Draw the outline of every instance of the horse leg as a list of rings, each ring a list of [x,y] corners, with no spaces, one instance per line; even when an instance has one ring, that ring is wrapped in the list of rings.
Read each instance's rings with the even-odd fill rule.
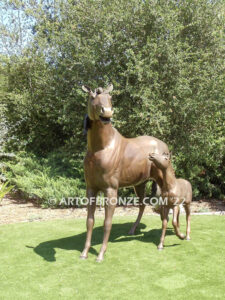
[[[167,226],[168,221],[169,207],[165,206],[163,206],[161,211],[162,221],[162,232],[159,245],[158,246],[158,250],[162,250],[163,249],[165,237]]]
[[[137,196],[139,199],[139,211],[138,216],[135,222],[132,226],[128,233],[128,234],[133,235],[134,235],[135,231],[137,227],[140,223],[141,218],[142,218],[145,207],[145,203],[144,205],[143,200],[145,197],[145,188],[146,182],[134,187],[135,192]]]
[[[180,223],[179,219],[180,213],[180,206],[178,206],[177,220],[177,227],[180,228]]]
[[[108,189],[105,194],[107,201],[105,204],[105,213],[104,230],[103,243],[99,254],[97,258],[97,262],[101,262],[104,258],[104,253],[105,253],[107,248],[107,244],[109,239],[110,234],[112,225],[112,220],[114,212],[116,206],[117,194],[117,190],[113,189]]]
[[[176,204],[173,208],[173,219],[172,223],[176,234],[180,239],[184,239],[185,237],[180,231],[180,229],[179,229],[177,220],[178,218],[179,207]]]
[[[94,223],[94,215],[96,207],[96,201],[97,191],[88,188],[87,191],[87,197],[89,201],[88,200],[87,211],[88,209],[86,225],[87,227],[87,232],[85,246],[80,257],[82,259],[87,259],[88,257],[88,252],[91,246],[91,241]]]
[[[190,208],[190,204],[186,204],[184,207],[186,212],[186,222],[187,224],[186,227],[187,225],[186,230],[186,240],[190,240],[190,230],[191,232],[190,224],[191,212]]]
[[[161,221],[163,221],[163,215],[162,210],[163,212],[163,206],[161,206],[159,210],[159,214],[160,214]],[[167,217],[167,222],[169,222],[169,214]]]

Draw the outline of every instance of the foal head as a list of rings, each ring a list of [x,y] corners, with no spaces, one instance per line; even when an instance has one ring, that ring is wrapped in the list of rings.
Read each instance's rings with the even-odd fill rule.
[[[108,94],[113,90],[113,85],[111,84],[105,89],[104,89],[100,87],[94,90],[94,92],[87,86],[82,86],[82,90],[88,93],[89,94],[88,109],[88,116],[90,120],[95,121],[99,120],[103,123],[105,124],[110,123],[113,114],[113,110],[111,100],[112,97]]]
[[[154,163],[159,169],[164,170],[168,168],[170,164],[171,158],[171,154],[169,153],[158,154],[156,153],[150,153],[149,156],[149,160],[153,162],[154,162]]]

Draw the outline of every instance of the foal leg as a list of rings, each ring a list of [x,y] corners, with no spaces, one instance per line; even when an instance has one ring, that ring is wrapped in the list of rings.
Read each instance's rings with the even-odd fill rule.
[[[161,206],[159,212],[161,220],[162,222],[163,220],[163,206]],[[168,223],[169,221],[169,216],[168,214],[167,221]]]
[[[190,223],[191,213],[190,204],[188,204],[184,206],[186,213],[186,240],[190,240],[190,230],[191,232]]]
[[[87,259],[88,257],[88,252],[91,246],[91,241],[94,223],[94,215],[96,207],[96,201],[97,191],[87,188],[87,198],[89,199],[87,207],[88,212],[87,215],[87,219],[86,224],[87,228],[87,232],[85,246],[80,257],[82,259]]]
[[[135,192],[137,196],[139,199],[139,213],[137,218],[135,222],[132,226],[128,233],[128,234],[133,235],[134,235],[135,231],[137,227],[140,223],[141,218],[142,218],[145,207],[145,203],[144,205],[143,200],[145,197],[145,188],[146,182],[134,187]]]
[[[179,207],[177,205],[173,207],[173,219],[172,223],[176,234],[180,239],[184,239],[185,237],[180,231],[180,229],[179,229],[177,220],[178,218]]]
[[[163,249],[165,237],[167,226],[168,221],[169,207],[165,206],[163,206],[161,211],[162,225],[162,232],[159,245],[158,246],[158,250],[162,250]]]
[[[105,194],[105,196],[107,199],[108,203],[105,204],[105,215],[104,228],[104,232],[103,243],[99,254],[97,258],[97,262],[101,262],[104,258],[104,253],[106,252],[108,240],[110,235],[112,224],[112,220],[114,212],[116,206],[117,194],[117,190],[113,189],[108,189]]]

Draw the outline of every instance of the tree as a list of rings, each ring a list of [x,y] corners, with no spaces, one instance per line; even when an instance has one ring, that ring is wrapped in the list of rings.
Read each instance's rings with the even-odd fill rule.
[[[175,156],[174,163],[178,174],[197,182],[195,194],[205,191],[209,195],[221,195],[225,188],[222,168],[224,161],[224,138],[225,134],[224,119],[224,23],[224,1],[178,1],[132,0],[128,3],[124,0],[110,1],[106,0],[60,1],[12,1],[5,1],[28,17],[33,34],[29,44],[24,44],[23,51],[15,56],[10,55],[6,73],[8,80],[7,95],[4,100],[7,110],[5,114],[9,129],[9,136],[13,136],[16,143],[10,143],[14,147],[26,147],[43,155],[63,145],[79,152],[84,148],[85,142],[82,136],[82,120],[86,110],[86,100],[80,88],[83,83],[93,87],[104,86],[111,82],[114,84],[115,126],[125,135],[129,137],[146,134],[155,136],[167,142]]]

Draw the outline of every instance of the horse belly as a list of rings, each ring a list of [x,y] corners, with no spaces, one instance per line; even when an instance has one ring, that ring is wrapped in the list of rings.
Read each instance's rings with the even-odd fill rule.
[[[150,164],[147,158],[142,161],[135,162],[135,161],[128,163],[130,164],[126,167],[123,167],[120,172],[119,185],[119,187],[125,187],[134,186],[139,184],[149,179],[150,175],[151,166],[151,162]]]

